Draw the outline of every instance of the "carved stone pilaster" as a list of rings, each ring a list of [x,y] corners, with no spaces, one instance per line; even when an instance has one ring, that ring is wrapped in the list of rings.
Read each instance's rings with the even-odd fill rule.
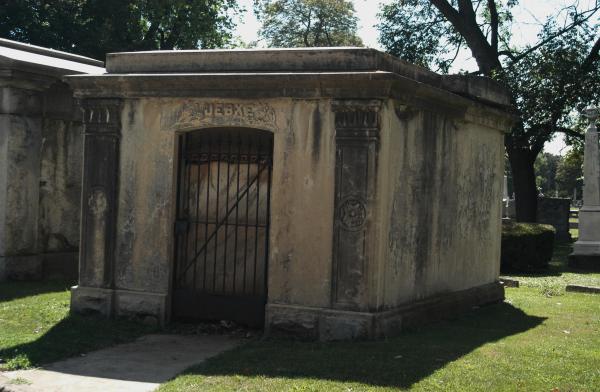
[[[114,279],[113,275],[114,267],[116,228],[120,133],[121,101],[116,99],[87,99],[82,102],[84,117],[83,121],[85,128],[83,181],[81,206],[82,210],[79,284],[87,287],[112,288]]]
[[[335,114],[336,148],[335,202],[333,252],[332,306],[337,308],[346,309],[360,309],[367,307],[367,277],[369,261],[373,258],[370,229],[375,191],[375,180],[379,138],[379,101],[351,101],[333,101],[332,110]]]

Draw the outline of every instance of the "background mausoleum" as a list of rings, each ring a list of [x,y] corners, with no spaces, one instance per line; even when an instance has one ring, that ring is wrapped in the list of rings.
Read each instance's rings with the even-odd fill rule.
[[[7,279],[18,280],[47,278],[62,276],[76,278],[78,258],[83,130],[81,112],[70,88],[62,80],[62,76],[76,74],[101,74],[105,72],[102,62],[85,57],[4,39],[0,39],[0,282]]]

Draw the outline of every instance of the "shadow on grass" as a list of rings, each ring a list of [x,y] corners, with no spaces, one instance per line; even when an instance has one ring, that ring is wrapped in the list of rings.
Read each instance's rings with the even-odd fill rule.
[[[95,316],[68,315],[44,334],[34,341],[0,349],[0,357],[7,361],[19,355],[26,357],[32,367],[88,352],[97,349],[117,344],[131,341],[142,335],[156,331],[157,328],[126,320],[112,320]]]
[[[363,342],[312,343],[276,340],[253,342],[209,360],[203,364],[188,370],[185,374],[209,376],[231,376],[235,375],[317,379],[356,382],[377,386],[406,388],[430,375],[447,364],[469,353],[484,344],[497,341],[508,336],[524,332],[539,325],[545,318],[531,316],[506,303],[481,308],[457,320],[439,323],[417,330],[404,333],[399,337],[383,341]]]
[[[65,291],[77,283],[69,280],[50,280],[48,281],[9,281],[0,283],[0,302],[3,302],[46,293]]]

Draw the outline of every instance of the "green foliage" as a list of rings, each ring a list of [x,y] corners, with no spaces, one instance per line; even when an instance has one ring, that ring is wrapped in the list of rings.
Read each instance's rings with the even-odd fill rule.
[[[379,40],[382,46],[391,54],[417,64],[446,74],[450,67],[455,61],[460,50],[469,48],[463,35],[440,11],[431,0],[397,0],[381,7],[378,17],[380,22],[377,26],[380,33]],[[511,34],[512,9],[518,1],[507,2],[497,2],[499,23],[500,49],[507,50]],[[482,31],[491,31],[490,13],[487,7],[479,6],[475,9],[477,22]],[[457,6],[457,0],[449,0],[448,5]]]
[[[352,1],[343,0],[255,0],[255,11],[262,25],[259,35],[267,41],[269,47],[286,47],[361,46],[362,42],[356,34],[357,30],[357,19]]]
[[[155,328],[124,320],[112,320],[91,316],[70,315],[69,311],[70,295],[68,289],[72,282],[0,282],[0,360],[0,371],[20,369],[40,365],[119,343],[131,341],[144,334],[154,332]]]
[[[507,222],[503,222],[502,229],[501,262],[501,269],[503,272],[518,271],[529,271],[547,268],[552,256],[554,244],[555,230],[553,226],[542,224]]]
[[[546,24],[539,36],[540,41],[550,40],[547,44],[525,56],[517,63],[508,63],[505,68],[506,72],[504,79],[513,93],[522,120],[513,130],[511,135],[518,145],[532,147],[533,151],[539,151],[557,132],[570,134],[583,133],[579,114],[585,106],[598,102],[600,98],[600,67],[594,66],[589,69],[582,69],[590,49],[590,44],[599,31],[597,27],[587,26],[570,30],[552,39],[558,33],[559,29],[551,19]]]
[[[566,197],[572,197],[574,189],[577,189],[578,200],[582,197],[583,173],[583,152],[581,148],[572,148],[561,160],[557,166],[556,175],[556,183],[559,190],[559,196]]]
[[[557,168],[561,161],[561,157],[560,156],[547,153],[543,153],[538,156],[534,165],[536,176],[536,183],[541,194],[548,196],[554,196],[557,190],[556,180],[555,182]]]
[[[560,296],[564,294],[565,294],[565,287],[557,283],[550,281],[546,280],[548,281],[543,281],[540,285],[540,293],[545,296],[548,297],[553,297]]]
[[[411,391],[596,391],[600,383],[598,347],[600,347],[600,319],[598,315],[600,299],[597,295],[567,293],[560,297],[544,297],[535,287],[507,288],[505,303],[480,308],[453,321],[438,323],[380,341],[362,342],[313,343],[266,340],[250,343],[211,359],[190,369],[162,386],[159,392],[218,391],[323,391],[346,392],[351,391],[374,392]]]
[[[380,43],[391,54],[418,65],[439,70],[442,72],[447,73],[453,59],[447,55],[451,52],[456,52],[461,46],[462,39],[455,31],[451,24],[441,18],[438,11],[429,1],[417,0],[403,0],[383,6],[378,16],[381,21],[377,26],[380,31]],[[440,23],[432,23],[439,19]]]
[[[518,1],[406,0],[397,0],[381,8],[380,41],[390,53],[446,73],[461,49],[469,49],[479,69],[476,73],[493,78],[508,88],[519,118],[512,130],[505,138],[505,145],[511,166],[516,200],[517,219],[521,221],[535,221],[537,192],[533,165],[544,144],[561,132],[576,138],[581,138],[581,124],[576,113],[586,105],[600,101],[600,68],[598,64],[600,48],[600,26],[597,22],[600,3],[590,4],[587,10],[575,0],[561,8],[544,23],[535,43],[522,47],[511,44],[511,33],[513,29],[513,7],[518,5]]]
[[[141,50],[212,48],[226,46],[231,42],[233,25],[232,16],[240,10],[235,0],[58,0],[11,0],[0,8],[0,33],[1,37],[102,59],[107,52]]]
[[[31,363],[27,355],[23,354],[19,354],[9,359],[4,366],[4,367],[7,371],[11,371],[15,370],[24,369],[31,367]]]

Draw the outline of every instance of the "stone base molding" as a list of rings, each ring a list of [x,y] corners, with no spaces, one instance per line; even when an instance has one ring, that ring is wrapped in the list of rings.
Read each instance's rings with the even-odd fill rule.
[[[85,314],[98,314],[108,317],[135,319],[148,324],[164,326],[168,322],[169,306],[168,298],[167,294],[142,292],[126,290],[115,290],[100,288],[77,286],[71,287],[71,310],[76,313]]]
[[[428,299],[412,303],[392,309],[378,312],[358,312],[278,304],[268,304],[266,312],[266,325],[265,334],[270,335],[281,335],[310,340],[330,341],[343,340],[387,338],[398,334],[405,329],[437,320],[454,318],[476,306],[501,302],[504,298],[504,287],[496,282],[461,291],[449,293]]]

